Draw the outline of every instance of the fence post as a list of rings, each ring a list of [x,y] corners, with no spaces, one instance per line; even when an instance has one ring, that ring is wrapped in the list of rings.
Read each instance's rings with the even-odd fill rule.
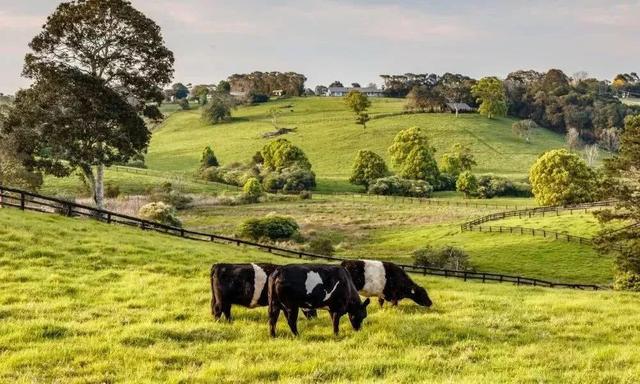
[[[484,272],[482,275],[482,282],[485,283],[486,274]]]
[[[180,233],[181,237],[185,237],[185,231],[182,227],[180,230]]]
[[[463,277],[464,275],[464,281],[468,280],[467,279],[467,271],[464,271]]]
[[[519,287],[520,283],[520,278],[521,277],[517,276],[517,284]]]
[[[109,212],[107,215],[107,223],[110,224],[111,224],[112,218],[111,219],[111,215]]]
[[[25,196],[24,192],[20,192],[20,208],[21,210],[25,210]]]

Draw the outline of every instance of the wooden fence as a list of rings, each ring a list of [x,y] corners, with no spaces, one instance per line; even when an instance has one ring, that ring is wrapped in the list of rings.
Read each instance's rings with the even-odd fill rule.
[[[188,230],[114,212],[100,209],[57,198],[49,197],[17,189],[0,186],[0,207],[10,207],[41,212],[57,213],[70,217],[85,217],[106,223],[125,225],[158,232],[187,239],[236,245],[250,247],[273,254],[289,258],[304,259],[302,258],[339,262],[347,259],[342,257],[322,255],[264,244],[231,237]],[[534,278],[475,271],[464,271],[434,268],[421,266],[398,264],[404,271],[425,275],[458,278],[465,280],[476,280],[484,282],[508,282],[518,285],[524,285],[557,288],[568,288],[588,290],[596,290],[606,288],[593,284],[581,284],[554,282]]]

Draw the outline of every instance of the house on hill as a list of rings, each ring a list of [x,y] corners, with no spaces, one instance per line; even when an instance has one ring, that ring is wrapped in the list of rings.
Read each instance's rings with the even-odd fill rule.
[[[340,97],[345,96],[351,91],[354,90],[362,93],[369,97],[380,97],[384,96],[383,90],[371,87],[364,88],[354,87],[329,87],[326,93],[326,96]]]

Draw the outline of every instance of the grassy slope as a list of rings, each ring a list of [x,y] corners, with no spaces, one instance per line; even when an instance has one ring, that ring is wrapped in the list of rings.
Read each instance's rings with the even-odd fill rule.
[[[454,245],[462,248],[469,253],[473,265],[479,270],[535,277],[559,281],[609,284],[612,274],[612,258],[598,255],[591,247],[574,243],[556,242],[538,237],[511,235],[495,235],[471,232],[460,233],[459,224],[473,217],[484,215],[504,209],[445,206],[429,206],[398,201],[370,199],[354,199],[343,197],[316,197],[312,200],[264,203],[237,207],[213,206],[198,207],[179,213],[186,226],[200,230],[231,235],[236,234],[238,225],[248,218],[259,217],[272,213],[294,217],[301,226],[304,235],[319,233],[329,236],[337,246],[337,253],[347,256],[380,258],[409,264],[413,262],[411,254],[414,250],[428,245],[439,246]],[[588,225],[582,225],[583,217],[577,214],[573,216],[562,216],[564,225],[588,229]],[[530,199],[520,199],[522,204]],[[497,200],[490,203],[499,203],[503,200]]]
[[[310,322],[301,319],[301,337],[291,338],[281,320],[278,340],[268,339],[265,309],[233,309],[237,319],[231,324],[213,322],[209,314],[208,268],[215,261],[286,261],[266,254],[219,245],[193,242],[98,223],[5,209],[0,211],[0,381],[21,383],[42,382],[159,382],[182,383],[267,381],[322,382],[573,382],[577,383],[634,382],[640,375],[640,313],[637,294],[540,289],[416,277],[418,282],[427,286],[436,305],[428,310],[403,302],[399,308],[372,309],[361,333],[352,332],[343,318],[341,337],[333,338],[327,313]]]
[[[370,121],[366,130],[355,124],[352,113],[348,112],[341,98],[296,98],[270,102],[263,105],[239,108],[234,114],[233,122],[215,126],[202,123],[199,110],[176,112],[154,133],[147,158],[147,164],[152,168],[162,170],[195,170],[202,150],[207,145],[212,145],[221,162],[246,161],[269,140],[260,138],[262,134],[273,129],[266,112],[273,107],[292,106],[283,109],[279,121],[279,126],[299,128],[297,132],[285,137],[301,147],[308,156],[317,174],[322,189],[353,189],[346,181],[354,156],[359,149],[371,149],[388,159],[386,151],[398,131],[411,126],[420,126],[428,134],[437,150],[438,159],[446,149],[456,142],[470,144],[478,161],[477,172],[500,174],[522,179],[536,157],[546,150],[564,145],[562,137],[547,130],[537,130],[532,139],[532,144],[527,144],[512,135],[511,129],[512,119],[505,118],[490,120],[475,114],[463,115],[457,118],[450,114],[420,114],[387,117]],[[373,99],[370,115],[402,111],[404,104],[403,99]]]

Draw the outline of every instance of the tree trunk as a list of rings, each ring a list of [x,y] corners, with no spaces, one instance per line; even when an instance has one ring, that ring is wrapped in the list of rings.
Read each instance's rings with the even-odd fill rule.
[[[459,115],[459,109],[456,105],[455,110],[455,117],[457,118]]]
[[[104,165],[101,164],[96,167],[95,190],[94,198],[97,208],[102,209],[104,208]]]

